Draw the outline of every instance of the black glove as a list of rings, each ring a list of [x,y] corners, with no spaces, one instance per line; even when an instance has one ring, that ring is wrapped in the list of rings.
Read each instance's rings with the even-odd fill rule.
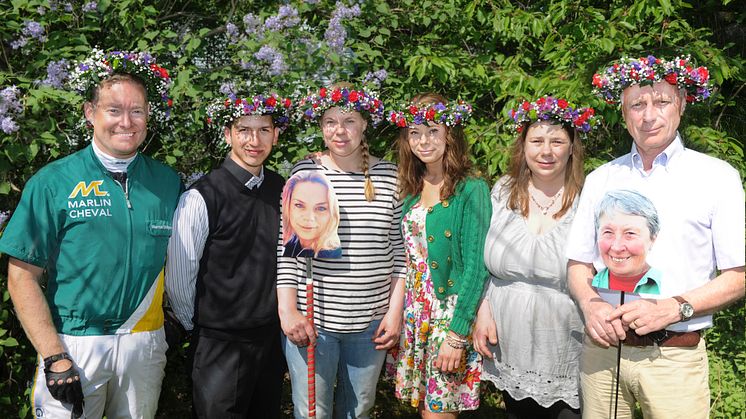
[[[79,374],[76,369],[74,363],[67,370],[60,372],[54,372],[49,369],[54,362],[64,359],[72,360],[68,354],[63,352],[59,354],[53,355],[44,359],[46,384],[51,395],[56,399],[64,403],[72,404],[72,418],[78,419],[83,415],[84,398]]]

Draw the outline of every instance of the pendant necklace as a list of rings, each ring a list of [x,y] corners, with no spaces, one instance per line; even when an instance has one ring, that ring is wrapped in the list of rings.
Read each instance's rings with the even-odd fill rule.
[[[562,193],[565,187],[562,187],[551,199],[549,203],[546,206],[540,205],[529,188],[529,196],[532,201],[539,209],[543,215],[547,215],[549,209],[553,206],[557,199]],[[531,186],[536,189],[532,183]]]

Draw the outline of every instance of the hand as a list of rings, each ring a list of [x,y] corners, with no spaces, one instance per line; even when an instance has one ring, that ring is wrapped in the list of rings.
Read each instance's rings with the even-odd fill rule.
[[[400,337],[402,322],[402,312],[398,310],[389,309],[379,325],[372,340],[376,344],[375,349],[378,350],[386,350],[390,349],[396,345]]]
[[[675,299],[671,298],[657,300],[655,299],[641,299],[629,302],[618,307],[608,315],[608,321],[621,321],[622,324],[634,330],[640,336],[666,328],[670,324],[680,321],[679,304]]]
[[[613,310],[612,306],[599,297],[595,297],[583,304],[581,308],[585,322],[585,332],[595,343],[605,348],[618,345],[618,341],[626,338],[625,329],[620,319],[609,317]]]
[[[50,360],[51,357],[45,359],[45,375],[47,387],[52,397],[64,403],[72,404],[72,417],[77,419],[83,415],[84,398],[79,374],[68,354],[64,353],[63,358],[55,361]]]
[[[456,349],[452,347],[444,340],[441,344],[438,351],[438,355],[434,365],[434,367],[442,372],[454,372],[458,371],[463,355],[464,349]]]
[[[171,309],[167,307],[164,307],[164,331],[169,351],[171,351],[179,346],[189,337],[189,333],[181,324]]]
[[[497,345],[498,341],[495,322],[491,314],[491,313],[488,301],[483,301],[480,306],[477,315],[472,336],[475,350],[480,354],[488,359],[492,359],[493,355],[487,345]]]
[[[307,318],[296,309],[287,310],[286,314],[280,313],[281,327],[283,332],[293,344],[300,347],[304,347],[315,343],[318,334]]]

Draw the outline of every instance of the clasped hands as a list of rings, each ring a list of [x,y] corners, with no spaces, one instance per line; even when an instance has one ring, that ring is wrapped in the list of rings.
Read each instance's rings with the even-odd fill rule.
[[[639,299],[620,305],[615,308],[599,297],[594,297],[581,306],[585,321],[585,332],[596,344],[605,348],[618,345],[619,341],[624,340],[630,329],[634,330],[638,335],[642,336],[665,328],[669,325],[678,321],[678,302],[672,298],[660,299]]]

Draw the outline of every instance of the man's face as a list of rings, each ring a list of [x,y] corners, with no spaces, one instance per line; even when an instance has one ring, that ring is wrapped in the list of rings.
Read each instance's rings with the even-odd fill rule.
[[[658,82],[651,86],[632,85],[624,90],[622,105],[622,112],[628,131],[632,137],[641,155],[645,158],[652,159],[663,151],[674,139],[680,122],[680,118],[685,108],[685,102],[679,92],[677,87],[666,82]]]
[[[143,87],[131,81],[120,81],[100,87],[97,103],[87,102],[84,107],[85,116],[89,122],[93,124],[94,133],[93,137],[96,144],[104,153],[117,158],[127,158],[133,156],[146,137],[147,133],[148,105],[146,96]]]
[[[244,116],[234,121],[231,127],[224,129],[224,133],[226,142],[231,148],[231,156],[232,160],[251,173],[256,176],[260,175],[262,165],[271,152],[273,145],[277,144],[280,129],[274,126],[271,116],[265,115],[257,116]]]

